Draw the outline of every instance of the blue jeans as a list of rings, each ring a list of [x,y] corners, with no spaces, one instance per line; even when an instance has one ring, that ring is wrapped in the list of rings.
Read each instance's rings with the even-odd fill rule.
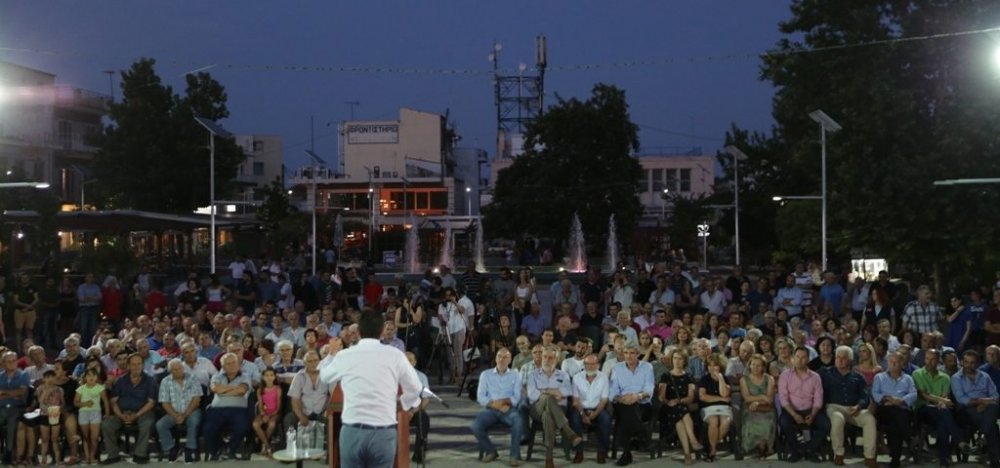
[[[951,459],[951,451],[954,446],[965,439],[964,431],[957,423],[951,409],[942,409],[929,405],[925,405],[918,410],[917,414],[922,424],[926,424],[932,426],[935,431],[935,438],[937,442],[938,455],[939,461],[946,461]]]
[[[160,439],[161,449],[166,452],[174,448],[175,444],[175,440],[171,432],[172,428],[178,425],[170,415],[165,415],[156,422],[155,427]],[[201,420],[201,411],[197,409],[187,417],[183,423],[186,427],[186,448],[193,451],[197,449],[198,435],[197,437],[198,430]]]
[[[251,428],[250,413],[246,407],[223,407],[219,408],[211,407],[206,411],[205,424],[203,430],[206,445],[205,449],[208,455],[213,457],[218,455],[220,440],[220,433],[223,428],[228,426],[230,430],[229,455],[238,454],[245,437]]]
[[[611,416],[607,410],[599,413],[596,418],[591,420],[591,428],[596,424],[598,435],[598,447],[600,452],[607,452],[610,446]],[[582,437],[586,432],[584,428],[582,417],[580,413],[574,409],[569,409],[569,422],[574,432]]]
[[[489,439],[487,432],[490,427],[501,423],[510,427],[511,431],[510,454],[511,459],[520,459],[520,444],[522,437],[525,422],[522,417],[521,413],[516,409],[512,409],[504,413],[491,409],[484,409],[477,416],[471,427],[476,439],[479,450],[486,454],[496,452],[496,448]]]
[[[85,306],[81,305],[78,309],[77,323],[78,329],[82,336],[80,346],[85,349],[89,347],[96,333],[96,329],[98,322],[99,311],[97,306]]]
[[[395,460],[397,445],[397,427],[379,429],[359,428],[345,424],[341,428],[339,438],[340,460],[340,466],[356,468],[392,468]]]

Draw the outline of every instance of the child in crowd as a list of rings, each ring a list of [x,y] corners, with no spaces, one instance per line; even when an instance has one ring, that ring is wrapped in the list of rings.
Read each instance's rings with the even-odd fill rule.
[[[102,408],[109,409],[108,398],[103,384],[99,383],[99,372],[95,369],[89,369],[84,372],[83,384],[77,388],[74,403],[79,409],[78,422],[84,443],[84,463],[95,464],[99,461],[99,451],[98,447],[102,417]]]
[[[281,388],[277,383],[277,374],[273,368],[269,367],[262,372],[261,379],[261,385],[258,391],[257,415],[253,423],[253,427],[262,446],[261,454],[270,458],[272,451],[270,441],[280,419],[282,394]]]

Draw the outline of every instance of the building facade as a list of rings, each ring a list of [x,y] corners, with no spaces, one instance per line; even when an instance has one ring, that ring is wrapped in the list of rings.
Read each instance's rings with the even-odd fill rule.
[[[481,150],[464,150],[457,152],[463,159],[458,162],[453,144],[458,139],[442,115],[402,108],[398,120],[372,120],[345,121],[340,124],[339,159],[332,165],[321,159],[294,171],[289,179],[294,199],[298,201],[300,210],[308,211],[312,208],[309,201],[315,198],[317,214],[341,215],[346,221],[369,228],[346,234],[352,238],[361,238],[378,233],[401,233],[413,222],[423,229],[450,227],[457,232],[467,228],[473,217],[468,212],[478,210],[479,178],[474,175],[486,153]]]
[[[283,176],[284,168],[283,161],[282,138],[277,135],[237,135],[234,140],[242,148],[246,158],[238,167],[235,181],[239,187],[237,192],[234,196],[234,201],[251,204],[260,198],[255,190],[259,187],[269,185],[276,180],[283,183]]]
[[[0,168],[4,171],[20,171],[27,180],[50,183],[51,188],[66,203],[79,204],[83,195],[84,185],[90,177],[90,170],[96,149],[86,143],[87,134],[99,131],[111,100],[109,96],[91,91],[57,84],[55,75],[8,62],[0,62]]]

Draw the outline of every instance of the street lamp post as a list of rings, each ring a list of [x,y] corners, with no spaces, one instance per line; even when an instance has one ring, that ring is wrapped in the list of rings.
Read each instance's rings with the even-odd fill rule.
[[[471,218],[472,214],[471,207],[471,188],[467,186],[465,188],[466,199],[467,201],[467,215]]]
[[[827,182],[826,169],[826,136],[827,132],[833,133],[843,129],[839,124],[821,110],[815,110],[809,114],[809,117],[820,125],[821,135],[821,197],[822,213],[821,218],[822,252],[822,267],[823,271],[827,271],[827,193],[826,186]]]
[[[669,191],[668,187],[662,190],[661,201],[661,221],[665,226],[665,208]]]
[[[216,273],[216,217],[215,194],[215,183],[214,179],[215,169],[214,163],[215,145],[214,141],[216,136],[227,138],[231,137],[231,134],[216,123],[215,121],[195,116],[195,120],[209,132],[209,137],[210,159],[209,163],[210,181],[210,244],[210,274]]]
[[[703,221],[702,224],[697,225],[697,232],[698,237],[702,239],[703,261],[703,269],[707,271],[707,240],[710,235],[710,227],[707,221]]]
[[[312,275],[315,277],[317,270],[316,266],[317,260],[317,239],[316,216],[317,182],[316,183],[317,174],[326,166],[325,161],[321,158],[312,150],[306,150],[307,155],[311,158],[313,164],[310,168],[311,189],[309,194],[310,200],[311,219],[312,251]]]
[[[730,145],[726,147],[726,151],[733,156],[734,162],[734,218],[735,264],[741,265],[740,254],[740,247],[739,196],[739,178],[738,171],[739,161],[749,159],[738,147]]]

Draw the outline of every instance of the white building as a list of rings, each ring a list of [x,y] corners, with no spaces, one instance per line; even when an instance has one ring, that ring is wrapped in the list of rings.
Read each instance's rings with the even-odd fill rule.
[[[478,167],[480,156],[485,160],[485,153],[480,150],[463,151],[463,161],[458,163],[453,145],[457,137],[442,115],[402,108],[398,120],[371,120],[345,121],[340,124],[339,163],[332,165],[319,161],[294,171],[290,181],[295,198],[301,200],[300,209],[310,210],[309,198],[315,186],[317,213],[342,214],[345,218],[363,223],[378,232],[402,231],[412,216],[420,227],[442,228],[450,225],[455,231],[465,229],[472,220],[467,211],[477,212],[479,179],[470,167]],[[469,198],[466,191],[467,185],[470,189]],[[464,161],[473,157],[475,162]],[[357,234],[364,237],[368,232]]]
[[[96,148],[86,144],[85,136],[100,129],[102,118],[107,112],[110,98],[106,95],[82,89],[56,84],[56,75],[7,62],[0,62],[0,169],[2,174],[9,170],[22,171],[28,180],[49,183],[53,191],[67,203],[79,204],[83,183],[88,179]]]
[[[276,179],[283,182],[283,161],[282,138],[277,135],[237,135],[234,140],[243,149],[246,159],[239,165],[235,179],[239,187],[238,191],[234,196],[234,200],[248,203],[260,200],[255,191],[258,187],[270,185]]]

